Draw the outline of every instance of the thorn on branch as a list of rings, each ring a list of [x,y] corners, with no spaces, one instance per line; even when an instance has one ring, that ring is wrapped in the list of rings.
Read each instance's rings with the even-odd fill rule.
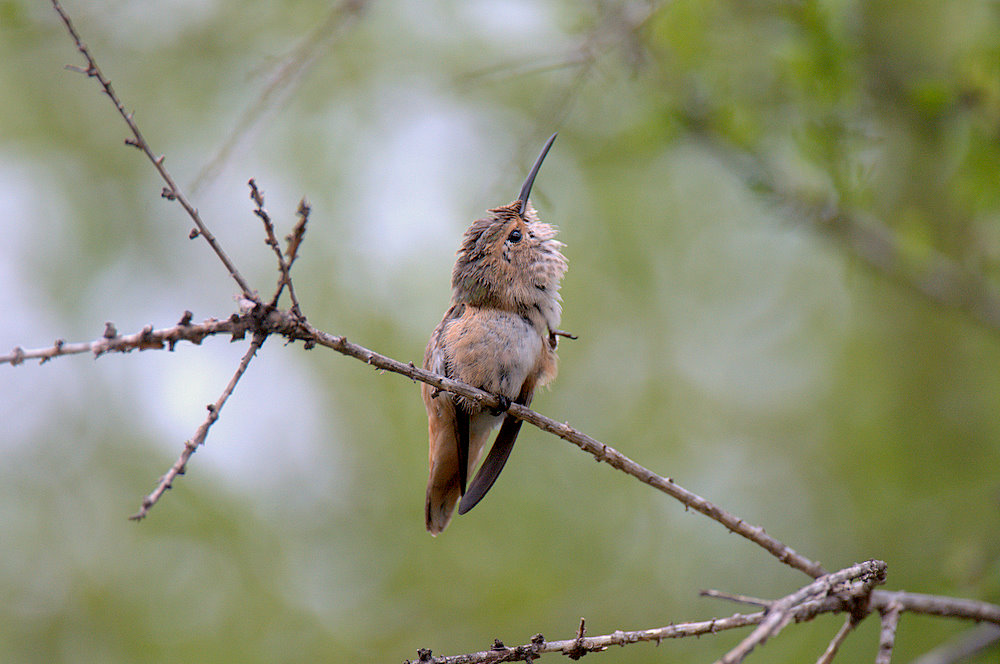
[[[163,187],[161,193],[161,197],[167,200],[172,201],[177,200],[177,195],[175,191],[169,187]]]
[[[142,148],[138,141],[134,138],[128,137],[124,139],[125,145],[133,147],[141,150]]]
[[[179,326],[189,326],[191,323],[193,317],[193,313],[186,309],[182,316],[182,317],[178,323]]]

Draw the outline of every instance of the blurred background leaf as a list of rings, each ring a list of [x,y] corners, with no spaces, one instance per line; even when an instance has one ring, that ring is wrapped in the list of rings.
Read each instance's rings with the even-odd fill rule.
[[[564,283],[564,327],[581,338],[561,345],[561,377],[533,404],[749,520],[832,570],[873,556],[888,561],[890,588],[1000,601],[1000,330],[920,295],[905,279],[875,271],[835,227],[822,234],[804,209],[818,202],[892,233],[895,262],[917,272],[942,257],[993,289],[1000,264],[1000,12],[994,2],[717,1],[540,3],[512,0],[424,3],[231,2],[105,0],[65,7],[146,134],[251,283],[267,294],[278,275],[244,186],[255,176],[283,234],[302,195],[314,206],[295,286],[311,323],[405,361],[417,361],[448,300],[450,267],[463,229],[486,209],[510,201],[547,133],[561,131],[535,187],[535,206],[560,229],[572,265]],[[505,473],[486,501],[435,539],[422,529],[427,425],[416,385],[326,351],[266,344],[184,477],[141,525],[125,520],[179,452],[229,378],[246,346],[212,338],[199,347],[2,369],[0,499],[0,659],[11,662],[308,660],[401,661],[425,646],[440,655],[527,642],[534,633],[569,639],[583,615],[591,635],[731,614],[735,607],[696,595],[704,586],[776,598],[806,581],[757,548],[549,436],[527,427]],[[94,82],[62,68],[80,58],[46,2],[0,1],[0,289],[0,348],[96,338],[110,319],[124,332],[173,324],[187,308],[199,319],[230,314],[236,289],[207,247],[187,239],[188,223],[178,206],[160,200],[160,185]],[[601,662],[710,661],[741,635],[609,650]],[[771,662],[814,661],[841,622],[830,616],[785,631],[756,656]],[[903,616],[895,653],[904,662],[966,629],[958,621]],[[869,620],[844,646],[843,661],[873,657],[878,625]]]

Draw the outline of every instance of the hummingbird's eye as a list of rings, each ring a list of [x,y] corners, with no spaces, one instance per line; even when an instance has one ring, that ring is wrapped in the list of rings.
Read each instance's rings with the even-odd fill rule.
[[[512,243],[516,243],[520,242],[522,238],[522,234],[520,230],[515,229],[508,235],[508,241]]]

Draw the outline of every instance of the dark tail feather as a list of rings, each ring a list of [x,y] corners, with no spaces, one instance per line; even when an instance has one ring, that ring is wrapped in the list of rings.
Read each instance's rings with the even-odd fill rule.
[[[456,396],[455,401],[455,408],[457,443],[458,470],[460,486],[460,493],[464,496],[466,489],[469,460],[470,432],[470,415],[462,406]]]
[[[494,484],[508,459],[521,427],[522,421],[510,415],[506,415],[496,439],[487,457],[482,464],[479,471],[461,500],[458,507],[458,514],[465,514],[478,504]]]

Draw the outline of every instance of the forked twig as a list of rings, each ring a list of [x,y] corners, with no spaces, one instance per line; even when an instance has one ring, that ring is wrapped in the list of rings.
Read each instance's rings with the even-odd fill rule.
[[[310,209],[304,198],[300,203],[297,213],[299,219],[295,226],[291,235],[287,237],[288,249],[288,260],[282,252],[275,234],[273,223],[264,206],[264,196],[252,177],[248,182],[251,192],[251,198],[256,206],[254,212],[262,221],[265,229],[266,244],[271,247],[277,258],[280,275],[276,290],[269,304],[270,307],[276,307],[282,292],[287,285],[291,302],[291,313],[302,317],[300,306],[295,294],[290,274],[291,265],[297,257],[298,248],[304,235]]]
[[[862,579],[865,594],[876,584],[884,583],[886,567],[885,562],[872,560],[854,565],[834,573],[827,574],[795,592],[772,603],[766,611],[766,617],[753,632],[719,660],[719,664],[738,664],[757,646],[776,634],[793,619],[792,609],[802,602],[827,596],[840,584],[856,579]]]

